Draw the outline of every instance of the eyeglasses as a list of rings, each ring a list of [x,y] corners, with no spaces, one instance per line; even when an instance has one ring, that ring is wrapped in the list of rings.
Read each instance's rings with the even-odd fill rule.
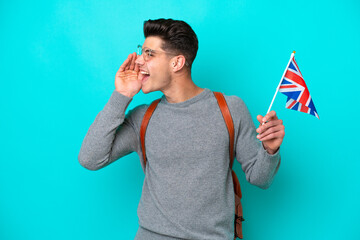
[[[142,48],[142,45],[138,45],[137,48],[137,54],[143,56],[145,62],[149,61],[154,55],[154,53],[164,53],[175,56],[179,54],[177,54],[165,51],[158,50],[154,50],[146,47]],[[185,60],[185,64],[188,68],[189,65],[190,64],[186,61]]]

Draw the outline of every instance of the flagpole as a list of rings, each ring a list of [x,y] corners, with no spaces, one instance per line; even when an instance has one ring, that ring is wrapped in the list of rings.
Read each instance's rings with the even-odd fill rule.
[[[268,109],[267,113],[269,113],[275,98],[278,91],[280,87],[282,81],[290,63],[293,57],[294,57],[295,51],[293,51],[290,57],[290,59],[286,67],[284,72],[278,85],[276,91],[274,95],[271,103]]]

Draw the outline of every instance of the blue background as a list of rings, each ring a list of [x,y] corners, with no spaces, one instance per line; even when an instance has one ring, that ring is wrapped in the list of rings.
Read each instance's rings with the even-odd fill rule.
[[[255,122],[256,115],[266,113],[278,83],[292,51],[296,50],[296,58],[321,120],[307,114],[285,109],[286,96],[279,93],[272,108],[284,122],[286,134],[281,151],[283,161],[271,187],[265,191],[248,183],[238,162],[234,167],[239,176],[243,192],[244,222],[244,239],[360,239],[360,201],[358,142],[358,99],[359,79],[358,75],[360,47],[360,2],[355,0],[335,1],[198,1],[0,1],[0,67],[1,91],[0,98],[1,114],[0,121],[1,143],[0,190],[0,239],[8,240],[19,239],[134,239],[138,226],[137,209],[144,177],[138,156],[133,153],[98,171],[90,171],[79,165],[77,157],[84,137],[89,127],[108,100],[114,88],[115,73],[129,53],[136,51],[136,46],[144,41],[142,29],[144,20],[164,17],[184,20],[192,26],[199,38],[199,51],[193,67],[193,79],[198,86],[241,97],[247,105]],[[147,103],[163,95],[159,92],[147,94],[140,93],[133,99],[128,110],[142,103]]]

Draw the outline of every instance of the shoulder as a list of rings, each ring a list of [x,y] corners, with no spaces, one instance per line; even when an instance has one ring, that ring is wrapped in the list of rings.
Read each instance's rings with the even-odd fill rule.
[[[226,95],[224,94],[225,99],[229,108],[231,113],[247,112],[248,110],[246,105],[242,98],[238,96],[234,95]]]
[[[249,110],[243,99],[241,97],[234,95],[227,95],[223,94],[225,98],[227,104],[232,117],[235,124],[246,121],[247,122],[251,120],[251,115]]]
[[[243,99],[238,96],[234,95],[224,95],[226,101],[228,105],[236,106],[240,107],[238,106],[244,106],[245,104],[243,100]]]
[[[244,104],[244,102],[239,96],[235,95],[228,95],[222,92],[216,91],[212,91],[215,95],[215,92],[220,93],[223,95],[228,105],[239,105],[237,106]]]
[[[148,104],[141,104],[130,110],[129,110],[127,114],[126,113],[125,121],[129,122],[135,129],[139,130],[145,113],[149,106]]]
[[[132,109],[130,109],[126,115],[129,118],[135,119],[142,118],[144,115],[149,106],[149,104],[142,104],[140,105],[139,105]]]
[[[140,126],[144,116],[147,110],[151,104],[153,102],[151,102],[147,104],[143,104],[139,105],[132,109],[128,111],[128,112],[126,115],[126,119],[132,123],[133,123],[134,126]]]

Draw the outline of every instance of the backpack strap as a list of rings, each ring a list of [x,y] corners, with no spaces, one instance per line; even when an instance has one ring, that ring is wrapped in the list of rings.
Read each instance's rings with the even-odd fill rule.
[[[232,170],[232,176],[235,196],[235,210],[234,233],[234,240],[237,238],[243,239],[242,226],[242,221],[244,221],[243,215],[243,211],[241,201],[242,195],[240,185],[240,183],[234,170]],[[230,111],[228,107],[225,99],[222,93],[218,92],[213,92],[217,100],[228,130],[230,142],[229,150],[230,152],[230,169],[232,169],[234,158],[234,126]]]
[[[229,110],[228,106],[224,97],[222,93],[218,92],[213,92],[217,100],[228,130],[230,141],[230,145],[229,149],[230,153],[230,168],[231,170],[233,165],[234,159],[234,126],[230,111]],[[235,193],[237,193],[241,200],[242,195],[240,185],[236,175],[234,171],[232,171],[232,175],[234,180],[234,189]]]
[[[144,172],[145,170],[146,164],[145,137],[147,127],[150,119],[153,113],[161,99],[161,98],[152,102],[145,113],[141,124],[140,131],[140,139],[142,152],[143,156],[144,164]]]
[[[225,99],[222,93],[218,92],[213,92],[216,98],[222,114],[226,124],[229,135],[230,145],[229,151],[231,152],[229,153],[230,159],[230,169],[232,169],[234,158],[233,150],[234,148],[234,126],[232,118],[228,107]]]

